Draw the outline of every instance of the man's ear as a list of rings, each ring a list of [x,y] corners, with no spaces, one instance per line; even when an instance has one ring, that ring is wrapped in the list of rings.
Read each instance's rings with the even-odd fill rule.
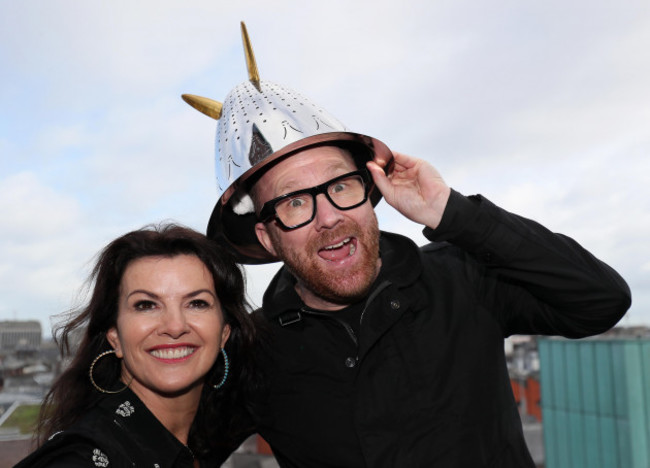
[[[261,222],[257,222],[255,226],[255,232],[258,240],[265,249],[270,253],[275,256],[277,256],[276,252],[272,244],[267,228],[266,224]]]
[[[116,356],[119,358],[123,358],[123,353],[121,349],[120,342],[116,327],[112,327],[106,332],[106,337],[108,341],[115,351]]]

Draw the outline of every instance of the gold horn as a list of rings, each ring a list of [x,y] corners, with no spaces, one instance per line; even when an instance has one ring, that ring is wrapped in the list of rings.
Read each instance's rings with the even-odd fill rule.
[[[245,25],[243,21],[241,23],[241,29],[245,55],[249,76],[249,80],[261,93],[260,84],[260,78],[252,47],[248,33]]]
[[[184,101],[193,107],[197,110],[210,117],[216,120],[220,120],[223,105],[219,102],[211,99],[199,96],[188,94],[183,94],[182,97]]]

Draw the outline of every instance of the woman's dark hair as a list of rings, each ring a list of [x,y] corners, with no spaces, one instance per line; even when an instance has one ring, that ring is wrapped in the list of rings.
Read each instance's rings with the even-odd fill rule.
[[[212,275],[216,293],[220,303],[225,322],[230,325],[231,333],[225,347],[230,359],[230,369],[226,383],[217,391],[212,387],[222,379],[224,363],[219,357],[207,375],[200,406],[191,429],[188,444],[195,454],[204,456],[214,449],[227,446],[234,450],[242,438],[240,434],[249,433],[254,397],[262,381],[256,359],[257,332],[246,300],[243,274],[233,257],[222,245],[191,229],[174,224],[165,224],[157,226],[149,226],[128,233],[112,241],[100,253],[88,281],[91,286],[90,298],[86,305],[74,311],[70,320],[54,329],[54,334],[63,358],[71,358],[70,363],[54,383],[46,396],[42,407],[37,434],[40,444],[52,433],[68,428],[98,402],[102,396],[91,384],[88,374],[92,362],[101,353],[112,348],[106,338],[106,333],[117,321],[119,290],[123,274],[130,263],[143,257],[160,256],[195,255],[203,262]],[[93,371],[93,379],[103,388],[119,390],[121,369],[120,360],[111,355],[99,360]]]

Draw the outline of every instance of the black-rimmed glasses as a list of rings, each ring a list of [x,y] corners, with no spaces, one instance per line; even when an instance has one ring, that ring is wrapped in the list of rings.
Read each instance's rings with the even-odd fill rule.
[[[364,169],[344,174],[314,187],[285,194],[264,203],[258,219],[262,222],[267,222],[274,217],[284,229],[290,230],[301,227],[309,223],[314,219],[316,212],[316,196],[322,193],[334,207],[340,210],[347,210],[355,208],[366,202],[370,188],[368,171]]]

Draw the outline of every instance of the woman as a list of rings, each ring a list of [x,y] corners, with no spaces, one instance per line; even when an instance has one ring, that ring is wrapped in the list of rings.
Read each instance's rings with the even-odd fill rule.
[[[56,333],[63,355],[70,355],[71,347],[76,350],[68,367],[53,385],[44,402],[38,431],[40,447],[16,467],[189,467],[210,466],[211,453],[216,449],[233,450],[251,429],[244,414],[250,414],[258,377],[254,360],[255,332],[244,297],[244,283],[242,273],[230,255],[215,242],[190,229],[175,224],[157,228],[151,227],[129,233],[111,242],[101,253],[91,275],[94,284],[89,303]]]

